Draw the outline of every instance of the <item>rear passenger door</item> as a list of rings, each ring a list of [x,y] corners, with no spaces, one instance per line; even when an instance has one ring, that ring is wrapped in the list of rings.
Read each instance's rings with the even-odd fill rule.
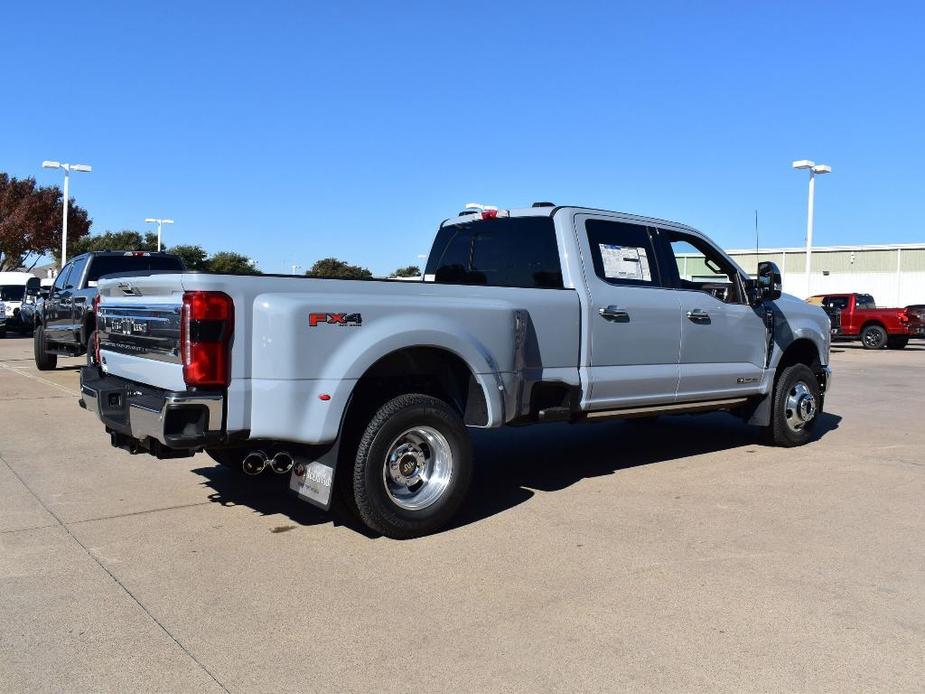
[[[704,401],[757,393],[760,389],[768,346],[768,335],[763,308],[751,306],[748,302],[740,270],[718,249],[698,234],[662,228],[659,232],[660,245],[667,258],[663,263],[672,274],[680,304],[681,339],[678,402]]]
[[[589,343],[582,352],[591,389],[585,405],[591,410],[599,410],[670,403],[674,401],[677,387],[680,334],[680,306],[677,292],[663,286],[653,243],[653,230],[644,225],[618,219],[578,213],[575,217],[575,227],[587,289],[586,332]]]

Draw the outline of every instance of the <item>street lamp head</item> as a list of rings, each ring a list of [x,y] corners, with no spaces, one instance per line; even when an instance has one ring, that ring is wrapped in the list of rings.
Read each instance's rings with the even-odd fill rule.
[[[815,166],[815,162],[810,160],[796,160],[798,161],[793,161],[792,166],[795,169],[811,169]]]
[[[42,168],[54,168],[56,169],[61,167],[61,163],[57,161],[49,161],[47,160],[42,162]]]
[[[145,218],[145,223],[157,223],[158,221],[157,219],[153,218]]]
[[[83,164],[75,164],[70,166],[70,170],[80,172],[91,172],[93,168],[89,165]]]
[[[164,219],[160,221],[164,224],[173,224],[174,222],[174,220],[170,219]]]
[[[815,174],[824,174],[833,172],[831,166],[823,164],[820,164],[813,166],[811,170]]]

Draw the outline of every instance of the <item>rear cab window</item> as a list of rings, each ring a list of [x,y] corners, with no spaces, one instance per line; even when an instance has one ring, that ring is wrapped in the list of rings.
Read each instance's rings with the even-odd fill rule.
[[[548,217],[528,216],[482,219],[443,225],[438,232],[425,272],[425,281],[447,284],[556,289],[563,289],[563,277],[553,220]]]
[[[872,296],[868,294],[855,294],[856,300],[856,309],[876,309],[876,304]]]
[[[102,277],[113,274],[132,272],[161,271],[172,271],[181,272],[185,270],[177,257],[134,255],[100,255],[93,258],[86,278],[88,286],[93,286]]]

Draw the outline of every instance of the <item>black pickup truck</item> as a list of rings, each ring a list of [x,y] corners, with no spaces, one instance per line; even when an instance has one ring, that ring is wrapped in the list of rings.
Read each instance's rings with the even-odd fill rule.
[[[92,301],[97,294],[97,283],[101,277],[121,274],[142,275],[158,272],[182,272],[186,268],[178,256],[165,253],[142,251],[94,251],[74,257],[62,268],[44,301],[39,301],[35,315],[34,356],[36,367],[40,370],[50,370],[56,368],[58,355],[79,356],[87,353],[89,341],[96,327]]]

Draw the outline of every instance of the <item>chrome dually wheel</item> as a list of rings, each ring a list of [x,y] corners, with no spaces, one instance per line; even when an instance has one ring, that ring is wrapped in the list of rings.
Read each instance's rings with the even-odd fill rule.
[[[799,381],[789,389],[785,404],[785,414],[787,424],[792,431],[796,432],[802,429],[815,418],[817,408],[815,397],[807,383]]]
[[[436,502],[447,490],[453,471],[453,454],[447,439],[437,430],[428,426],[417,426],[404,432],[393,441],[386,456],[382,472],[386,493],[393,502],[402,509],[413,511],[424,509]]]
[[[407,539],[435,532],[447,524],[461,505],[472,477],[472,449],[461,414],[445,401],[423,393],[408,393],[397,396],[380,406],[366,426],[359,440],[353,466],[352,497],[361,520],[372,530],[397,539]]]

